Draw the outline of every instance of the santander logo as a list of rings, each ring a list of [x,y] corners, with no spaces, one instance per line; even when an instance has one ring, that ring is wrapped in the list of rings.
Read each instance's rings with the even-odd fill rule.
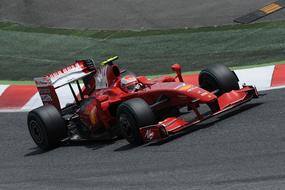
[[[55,80],[69,74],[75,72],[82,71],[82,70],[84,67],[84,65],[83,65],[78,62],[75,63],[62,69],[48,75],[47,76],[54,80]]]

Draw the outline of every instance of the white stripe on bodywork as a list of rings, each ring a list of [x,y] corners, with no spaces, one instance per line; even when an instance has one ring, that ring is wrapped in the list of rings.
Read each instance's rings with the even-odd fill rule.
[[[3,92],[11,85],[0,85],[0,97],[3,93]]]
[[[247,69],[235,70],[235,72],[237,75],[240,81],[239,82],[240,86],[243,84],[252,85],[256,86],[257,90],[265,90],[270,88],[271,86],[272,75],[274,70],[275,65],[270,66],[260,67]]]

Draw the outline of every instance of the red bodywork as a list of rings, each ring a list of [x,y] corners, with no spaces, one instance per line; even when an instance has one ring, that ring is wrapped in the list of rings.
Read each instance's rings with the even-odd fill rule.
[[[204,120],[248,101],[258,96],[256,89],[251,86],[244,86],[239,90],[234,90],[217,97],[213,92],[209,92],[195,85],[186,83],[179,71],[181,67],[177,64],[173,65],[172,69],[176,72],[177,76],[164,76],[150,80],[143,76],[137,77],[138,81],[145,87],[137,92],[128,93],[121,88],[120,83],[122,73],[116,64],[108,63],[99,69],[89,68],[84,61],[78,61],[67,69],[36,79],[36,83],[40,94],[44,104],[52,104],[64,113],[65,108],[61,108],[57,97],[55,93],[55,89],[61,86],[78,80],[83,77],[84,86],[80,91],[80,96],[77,94],[75,98],[79,108],[76,113],[79,117],[81,122],[94,134],[98,133],[104,129],[108,129],[117,124],[116,109],[121,103],[132,98],[141,98],[147,102],[155,112],[161,112],[168,110],[187,107],[190,113],[194,114],[196,118],[189,120],[185,120],[175,116],[167,117],[163,117],[157,124],[140,128],[141,135],[144,142],[156,140],[161,140],[186,128],[194,125]],[[66,74],[64,71],[68,72],[73,69],[78,75],[57,85],[54,81],[60,80],[59,74],[62,78],[66,78]],[[207,113],[201,113],[198,108],[203,104],[208,105],[209,109]],[[95,78],[99,75],[105,77],[106,80],[100,81],[101,88]],[[57,77],[56,80],[52,77]]]
[[[214,110],[207,114],[201,114],[195,106],[193,106],[193,111],[196,116],[194,120],[188,121],[184,120],[180,118],[172,117],[167,118],[156,125],[151,126],[147,126],[140,129],[141,135],[143,138],[144,142],[148,142],[154,140],[163,140],[171,135],[179,132],[186,128],[190,127],[202,121],[210,118],[214,116],[244,103],[254,98],[258,98],[258,94],[255,88],[251,86],[243,86],[243,88],[239,90],[234,90],[230,92],[224,94],[216,99],[217,102],[221,110]],[[202,102],[198,101],[199,105]],[[210,102],[203,102],[206,104]]]

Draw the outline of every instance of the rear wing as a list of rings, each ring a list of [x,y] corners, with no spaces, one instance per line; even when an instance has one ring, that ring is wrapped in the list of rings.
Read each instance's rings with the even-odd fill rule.
[[[80,60],[64,68],[50,74],[40,77],[34,78],[39,94],[44,105],[51,104],[55,106],[59,111],[61,108],[59,100],[55,90],[65,85],[69,84],[73,95],[77,101],[76,95],[73,89],[69,83],[76,82],[81,96],[82,97],[86,91],[82,91],[78,80],[83,79],[84,84],[87,89],[95,89],[95,81],[94,76],[96,72],[96,69],[94,61],[90,59],[86,60]]]

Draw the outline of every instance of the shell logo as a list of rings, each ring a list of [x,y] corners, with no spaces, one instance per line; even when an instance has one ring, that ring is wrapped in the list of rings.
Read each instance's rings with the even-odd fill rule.
[[[186,85],[181,87],[178,89],[181,91],[186,91],[192,87],[194,85]]]

